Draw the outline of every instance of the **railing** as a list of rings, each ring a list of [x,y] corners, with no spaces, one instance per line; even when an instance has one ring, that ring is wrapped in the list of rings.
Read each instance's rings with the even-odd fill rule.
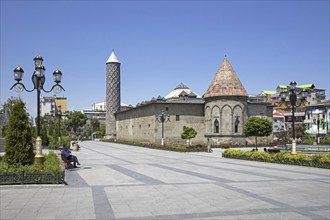
[[[39,172],[30,172],[12,173],[8,172],[2,173],[0,173],[0,185],[4,185],[25,184],[65,184],[64,177],[66,172],[62,171],[60,172],[49,173]]]

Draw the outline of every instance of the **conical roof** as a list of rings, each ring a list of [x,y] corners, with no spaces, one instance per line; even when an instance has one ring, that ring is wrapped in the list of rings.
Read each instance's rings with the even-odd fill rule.
[[[202,96],[205,98],[223,96],[248,96],[246,91],[235,72],[228,60],[226,56],[225,56],[210,85],[208,89],[204,95]]]
[[[112,52],[106,63],[114,63],[112,62],[116,63],[120,63],[120,62],[117,57],[113,49]]]

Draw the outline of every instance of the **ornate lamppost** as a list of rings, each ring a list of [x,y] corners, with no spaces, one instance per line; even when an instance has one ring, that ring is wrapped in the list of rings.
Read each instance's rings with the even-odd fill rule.
[[[35,89],[37,92],[37,130],[36,149],[35,162],[39,164],[43,164],[43,159],[44,157],[42,153],[42,140],[40,136],[40,96],[41,90],[47,93],[54,91],[54,93],[59,93],[66,90],[60,85],[62,77],[62,72],[58,69],[53,72],[54,81],[55,83],[49,91],[45,90],[43,87],[46,79],[44,74],[45,68],[43,65],[43,58],[39,55],[34,57],[35,70],[32,76],[32,80],[34,87],[32,90],[26,89],[25,85],[21,81],[23,76],[24,70],[19,66],[14,69],[14,78],[17,82],[9,89],[11,90],[13,89],[17,92],[27,91],[28,92],[33,92]]]
[[[164,146],[164,122],[169,121],[170,117],[170,115],[164,112],[166,111],[162,110],[160,114],[156,114],[156,120],[162,124],[162,128],[161,135],[162,133],[161,140],[161,145]]]
[[[290,102],[292,111],[292,149],[291,153],[294,154],[296,154],[296,146],[295,127],[295,108],[300,106],[303,101],[304,101],[308,94],[308,92],[304,89],[300,89],[296,88],[297,83],[294,81],[292,81],[288,87],[288,90],[289,92],[284,91],[280,94],[282,101],[285,101],[286,97],[289,97]],[[301,100],[300,105],[298,102],[299,98]]]

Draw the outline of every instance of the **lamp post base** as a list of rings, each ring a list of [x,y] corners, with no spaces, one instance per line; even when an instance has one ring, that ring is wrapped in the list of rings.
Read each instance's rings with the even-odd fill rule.
[[[43,165],[44,159],[44,155],[36,154],[35,157],[35,164],[39,165]]]
[[[296,140],[292,140],[292,149],[291,154],[297,154],[296,149]]]
[[[38,136],[36,140],[36,148],[35,163],[41,165],[43,165],[44,157],[44,155],[42,153],[42,140],[40,136]]]

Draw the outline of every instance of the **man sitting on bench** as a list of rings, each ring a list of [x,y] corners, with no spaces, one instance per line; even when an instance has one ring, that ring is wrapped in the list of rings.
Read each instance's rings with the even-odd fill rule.
[[[66,158],[70,161],[70,160],[73,161],[74,165],[74,168],[77,168],[76,164],[80,165],[80,164],[77,157],[76,156],[71,154],[71,150],[70,152],[65,144],[63,144],[63,153]]]

